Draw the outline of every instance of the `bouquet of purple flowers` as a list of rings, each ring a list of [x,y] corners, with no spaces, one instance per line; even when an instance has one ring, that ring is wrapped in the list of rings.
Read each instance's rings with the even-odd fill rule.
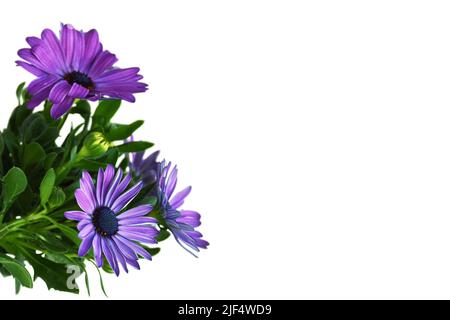
[[[79,293],[78,286],[71,283],[69,270],[80,270],[77,275],[84,274],[88,292],[89,280],[85,265],[90,261],[98,270],[119,275],[121,270],[128,272],[129,266],[139,269],[140,258],[149,260],[160,251],[157,244],[171,236],[192,255],[209,245],[196,229],[200,224],[200,214],[194,211],[181,209],[191,190],[191,186],[176,192],[178,169],[169,162],[158,160],[159,150],[145,156],[145,151],[154,145],[150,142],[133,140],[133,133],[145,123],[141,120],[128,124],[113,123],[113,118],[123,101],[134,102],[136,93],[145,92],[147,88],[137,68],[122,69],[115,66],[116,56],[103,48],[96,30],[81,32],[68,25],[63,25],[58,38],[50,29],[43,30],[41,37],[27,37],[28,48],[19,50],[18,54],[22,60],[15,63],[37,77],[28,86],[21,84],[17,90],[18,106],[14,109],[7,126],[0,134],[0,274],[15,277],[16,293],[23,286],[31,288],[35,279],[42,278],[50,289]],[[71,116],[83,118],[81,125],[66,127]],[[91,103],[97,104],[93,113]],[[63,137],[63,127],[68,134]]]

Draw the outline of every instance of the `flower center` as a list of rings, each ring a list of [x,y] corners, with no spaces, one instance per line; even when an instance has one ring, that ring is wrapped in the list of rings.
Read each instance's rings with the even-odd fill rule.
[[[94,84],[93,82],[87,74],[78,71],[74,71],[70,73],[69,73],[64,76],[64,79],[72,86],[75,82],[76,83],[80,85],[89,90],[94,88]]]
[[[115,214],[110,208],[104,206],[96,208],[93,214],[93,223],[95,227],[97,232],[103,236],[111,236],[117,233],[119,224]]]

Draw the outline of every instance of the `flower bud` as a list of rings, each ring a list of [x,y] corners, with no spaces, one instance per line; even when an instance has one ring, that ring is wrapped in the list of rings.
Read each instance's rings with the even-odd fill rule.
[[[77,156],[77,161],[86,158],[96,158],[102,156],[106,152],[107,152],[110,146],[109,142],[102,133],[98,132],[91,132],[85,139],[82,147],[80,151]]]

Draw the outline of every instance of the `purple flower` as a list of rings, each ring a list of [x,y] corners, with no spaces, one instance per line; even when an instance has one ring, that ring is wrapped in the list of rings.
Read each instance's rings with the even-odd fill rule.
[[[120,69],[113,66],[117,61],[116,56],[103,48],[96,30],[85,32],[79,31],[68,25],[63,25],[59,40],[52,30],[46,29],[42,32],[41,38],[33,37],[28,37],[27,41],[31,48],[22,49],[18,51],[18,55],[26,61],[19,61],[15,63],[38,77],[28,87],[31,98],[27,105],[31,110],[48,98],[52,103],[51,115],[54,119],[58,119],[70,109],[75,99],[87,99],[94,101],[101,99],[121,99],[131,102],[135,101],[134,93],[147,91],[147,85],[138,81],[143,78],[139,73],[139,68]]]
[[[92,246],[94,257],[98,267],[103,265],[103,255],[116,274],[120,274],[119,265],[128,273],[127,264],[139,269],[138,255],[151,260],[151,255],[136,242],[154,244],[158,231],[151,224],[158,222],[154,219],[146,216],[152,209],[152,205],[142,205],[132,208],[120,213],[137,195],[142,188],[142,181],[135,185],[125,192],[132,178],[128,173],[122,180],[123,174],[121,168],[116,173],[113,165],[108,165],[105,171],[99,169],[96,185],[88,172],[84,171],[80,180],[80,188],[75,191],[75,196],[81,211],[69,211],[64,213],[67,219],[79,221],[77,227],[79,231],[79,237],[82,241],[79,248],[78,256],[85,256]]]
[[[144,158],[144,152],[131,153],[129,157],[129,167],[132,172],[143,181],[145,187],[155,182],[159,179],[158,172],[159,174],[159,164],[156,160],[158,156],[160,151],[156,151],[151,154],[148,157]]]
[[[161,214],[165,221],[168,228],[172,233],[177,242],[187,251],[196,256],[189,248],[198,252],[200,248],[206,249],[209,243],[202,239],[203,235],[194,229],[201,224],[200,219],[201,217],[199,213],[191,210],[179,210],[183,204],[185,199],[189,194],[191,190],[190,186],[172,196],[177,184],[177,170],[176,166],[171,170],[171,163],[166,164],[163,160],[159,165],[160,169],[159,173],[158,190]]]

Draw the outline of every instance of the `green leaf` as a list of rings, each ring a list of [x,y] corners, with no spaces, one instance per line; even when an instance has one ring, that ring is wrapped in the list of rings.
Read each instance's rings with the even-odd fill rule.
[[[32,142],[32,143],[25,146],[23,158],[23,168],[27,169],[35,165],[46,158],[46,154],[44,150],[39,143],[35,142]]]
[[[144,248],[151,256],[155,256],[156,255],[160,252],[160,248],[152,248],[144,247]]]
[[[97,125],[101,126],[105,126],[108,122],[109,123],[112,118],[118,110],[120,106],[121,102],[121,100],[104,100],[99,103],[99,104],[93,116],[93,126]]]
[[[131,142],[125,143],[116,147],[117,148],[119,152],[123,153],[136,152],[141,152],[152,147],[155,144],[148,142],[143,141],[139,141],[137,142]]]
[[[20,282],[20,284],[26,287],[31,288],[33,287],[33,282],[32,278],[30,274],[24,266],[18,261],[6,255],[0,254],[0,264],[14,276],[14,278]]]
[[[64,264],[59,264],[46,259],[35,253],[27,250],[23,250],[22,252],[26,259],[30,263],[34,270],[34,279],[40,278],[43,279],[49,289],[53,289],[67,292],[78,293],[79,291],[78,287],[70,287],[66,284],[68,284],[69,277],[72,277],[72,274],[68,272],[67,266]]]
[[[56,208],[64,204],[66,197],[65,193],[62,188],[56,187],[54,187],[50,197],[48,201],[51,208]]]
[[[144,124],[144,121],[140,120],[138,120],[128,125],[118,124],[112,124],[109,130],[106,135],[107,139],[110,141],[124,140],[128,138],[140,127]]]
[[[0,156],[2,155],[4,148],[4,142],[2,134],[0,132]]]
[[[89,103],[85,100],[79,100],[74,107],[71,108],[70,113],[73,114],[80,114],[85,120],[90,117],[91,112],[91,108]]]
[[[157,241],[160,242],[165,240],[170,236],[170,232],[165,229],[161,229],[159,233],[156,238]]]
[[[23,90],[26,84],[24,81],[23,83],[22,83],[18,86],[16,91],[16,95],[18,102],[19,105],[22,105],[23,103]]]
[[[47,203],[51,195],[52,194],[56,179],[56,176],[55,172],[53,168],[52,168],[48,170],[43,179],[40,186],[40,194],[41,204],[44,205]]]
[[[5,212],[19,195],[26,189],[27,185],[27,178],[23,171],[19,168],[13,166],[8,172],[4,178],[3,199],[3,212]]]

